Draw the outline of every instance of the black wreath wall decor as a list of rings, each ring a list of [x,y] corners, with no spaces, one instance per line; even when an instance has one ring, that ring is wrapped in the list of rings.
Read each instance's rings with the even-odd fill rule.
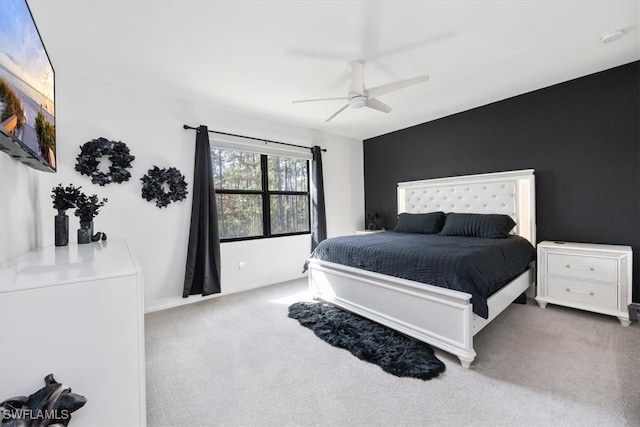
[[[77,163],[74,169],[84,175],[90,176],[92,183],[102,186],[112,182],[121,183],[130,179],[131,175],[127,169],[131,167],[131,163],[136,157],[130,154],[130,151],[124,142],[111,141],[101,137],[87,142],[80,147],[81,151],[77,158]],[[100,158],[107,156],[111,163],[108,174],[97,170],[100,163]]]
[[[171,167],[167,169],[154,166],[153,169],[149,169],[147,173],[140,179],[143,181],[142,192],[142,197],[148,201],[156,200],[156,206],[159,208],[166,207],[169,203],[179,201],[185,199],[188,192],[186,191],[187,185],[182,174],[178,169]],[[164,183],[168,184],[169,192],[165,191]]]

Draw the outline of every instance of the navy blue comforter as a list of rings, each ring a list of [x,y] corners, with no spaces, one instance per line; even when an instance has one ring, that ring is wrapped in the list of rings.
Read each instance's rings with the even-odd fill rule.
[[[433,234],[403,233],[389,231],[379,233],[331,238],[323,241],[319,244],[310,257],[328,261],[366,270],[468,293],[472,295],[473,312],[484,318],[488,317],[487,298],[526,270],[529,263],[535,259],[536,252],[533,246],[524,238],[517,236],[501,239],[448,236]]]

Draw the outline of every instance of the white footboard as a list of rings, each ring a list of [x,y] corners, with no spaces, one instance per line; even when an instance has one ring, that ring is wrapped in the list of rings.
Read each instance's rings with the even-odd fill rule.
[[[316,259],[309,259],[309,277],[310,289],[314,297],[350,311],[458,356],[463,366],[469,367],[476,355],[473,346],[473,315],[470,294],[459,292],[367,271]]]
[[[389,276],[317,259],[309,259],[309,286],[313,297],[355,313],[455,355],[460,359],[462,366],[468,368],[476,356],[473,346],[473,336],[482,329],[512,303],[522,293],[535,286],[535,263],[531,263],[528,269],[488,299],[489,315],[488,320],[473,314],[470,294]]]

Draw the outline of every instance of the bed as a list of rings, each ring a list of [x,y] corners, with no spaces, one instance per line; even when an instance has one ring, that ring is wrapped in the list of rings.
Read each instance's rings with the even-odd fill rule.
[[[524,292],[534,297],[535,273],[534,261],[530,263],[527,269],[486,299],[487,313],[486,318],[475,313],[470,293],[449,289],[311,257],[308,261],[310,291],[313,297],[358,314],[405,334],[411,336],[457,356],[464,367],[468,369],[476,356],[472,338]],[[533,169],[398,183],[398,213],[426,213],[440,211],[458,213],[507,214],[517,223],[513,232],[535,245],[535,182]]]

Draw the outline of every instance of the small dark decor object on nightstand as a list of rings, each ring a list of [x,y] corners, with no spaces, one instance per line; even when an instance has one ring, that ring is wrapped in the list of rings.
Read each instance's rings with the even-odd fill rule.
[[[77,158],[77,163],[75,166],[75,170],[92,178],[92,183],[102,186],[112,182],[121,183],[130,179],[131,175],[126,169],[131,167],[131,163],[136,157],[130,154],[130,151],[124,142],[111,141],[101,137],[87,142],[80,147],[81,151]],[[106,155],[111,162],[108,174],[98,170],[100,158]]]
[[[628,307],[630,320],[635,321],[640,321],[640,303],[631,303]]]
[[[68,426],[71,419],[71,413],[81,408],[86,404],[87,400],[84,396],[71,392],[71,388],[56,381],[52,374],[45,376],[45,386],[29,396],[20,396],[9,398],[0,403],[1,425],[6,426],[34,427],[39,426]]]
[[[376,212],[372,214],[367,214],[367,229],[371,230],[375,230],[379,228],[379,222],[381,222],[382,216]]]
[[[97,195],[88,196],[81,192],[77,199],[75,215],[79,217],[80,221],[80,228],[77,232],[77,239],[79,244],[89,243],[93,241],[106,240],[106,234],[99,232],[94,235],[93,232],[93,218],[98,215],[100,207],[104,206],[108,200],[106,197],[101,200],[98,199]]]
[[[171,167],[167,169],[154,166],[153,169],[149,169],[147,173],[140,179],[143,181],[142,192],[142,197],[148,201],[156,199],[156,206],[159,208],[165,207],[172,202],[179,201],[185,199],[188,192],[186,191],[187,185],[182,174],[178,169]],[[168,191],[164,188],[168,186]]]
[[[80,193],[80,187],[75,187],[71,185],[64,187],[60,183],[57,187],[53,187],[52,190],[53,208],[59,212],[55,217],[55,246],[65,246],[68,244],[69,236],[69,219],[66,214],[66,210],[75,208],[77,199]]]

